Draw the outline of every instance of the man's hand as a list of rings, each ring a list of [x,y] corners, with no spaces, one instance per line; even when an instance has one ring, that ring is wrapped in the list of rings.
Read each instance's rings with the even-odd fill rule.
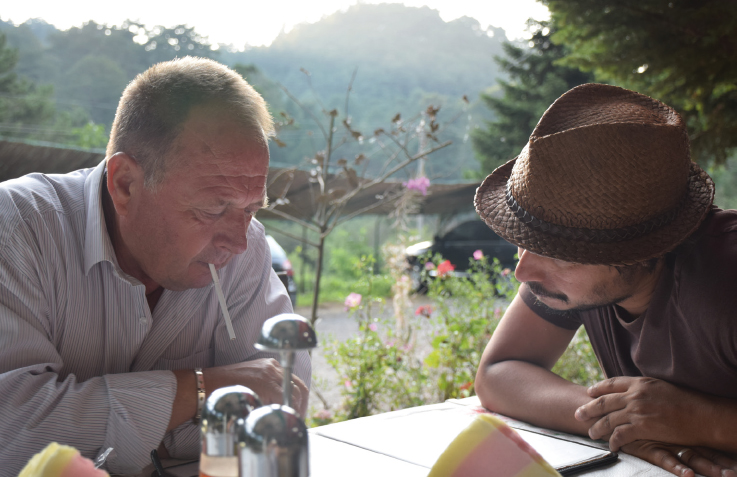
[[[267,358],[204,369],[203,373],[208,393],[218,388],[233,385],[242,385],[248,387],[256,393],[264,404],[282,404],[282,368],[275,359]],[[292,375],[292,406],[301,416],[305,416],[308,402],[309,391],[305,384],[296,375]]]
[[[576,409],[575,416],[580,422],[595,418],[599,419],[589,428],[589,436],[593,439],[608,439],[612,451],[616,451],[621,447],[638,440],[644,440],[691,445],[704,444],[698,441],[698,426],[709,427],[710,423],[703,420],[699,411],[706,408],[705,397],[693,391],[687,390],[657,379],[641,377],[616,377],[596,383],[588,389],[588,394],[594,400]]]
[[[737,461],[708,448],[700,447],[690,447],[643,440],[640,440],[621,446],[621,451],[639,458],[681,477],[695,477],[695,472],[708,477],[737,477]]]

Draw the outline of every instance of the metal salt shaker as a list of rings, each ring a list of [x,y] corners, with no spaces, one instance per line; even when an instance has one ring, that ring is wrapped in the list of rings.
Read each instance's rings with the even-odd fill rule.
[[[317,346],[316,335],[309,322],[304,318],[295,314],[282,314],[267,320],[264,324],[256,348],[268,351],[278,351],[283,372],[283,405],[274,404],[254,410],[243,420],[238,422],[239,464],[239,476],[280,477],[305,477],[309,476],[308,437],[307,428],[302,418],[291,406],[292,383],[291,378],[296,351],[311,349]]]

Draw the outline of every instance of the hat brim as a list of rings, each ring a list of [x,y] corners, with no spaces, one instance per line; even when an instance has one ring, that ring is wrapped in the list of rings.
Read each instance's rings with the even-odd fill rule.
[[[675,218],[669,223],[645,235],[633,239],[606,243],[594,243],[555,236],[522,222],[508,206],[506,200],[506,186],[517,157],[497,169],[485,179],[476,192],[474,203],[477,213],[494,232],[509,242],[536,254],[569,262],[585,264],[626,265],[637,263],[660,256],[674,249],[697,229],[710,210],[714,195],[714,183],[707,173],[692,161],[690,168],[687,197]]]

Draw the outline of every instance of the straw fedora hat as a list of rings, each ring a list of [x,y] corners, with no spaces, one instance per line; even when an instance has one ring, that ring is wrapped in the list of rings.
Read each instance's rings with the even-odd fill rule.
[[[488,176],[477,190],[474,203],[481,218],[499,235],[511,243],[542,256],[583,264],[629,265],[652,258],[672,250],[696,230],[710,209],[714,194],[714,183],[702,169],[690,160],[690,147],[685,125],[676,111],[661,102],[635,92],[609,85],[585,84],[572,89],[555,101],[543,115],[521,153]]]

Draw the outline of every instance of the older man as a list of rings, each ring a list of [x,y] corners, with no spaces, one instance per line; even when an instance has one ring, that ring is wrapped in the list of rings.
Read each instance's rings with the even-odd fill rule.
[[[24,461],[51,441],[72,445],[89,458],[111,446],[116,451],[109,465],[115,472],[134,472],[146,465],[150,451],[162,445],[173,457],[195,457],[199,451],[198,392],[235,384],[251,387],[266,403],[280,402],[281,371],[272,356],[253,348],[262,324],[270,316],[292,311],[288,295],[273,272],[263,227],[253,217],[265,202],[269,157],[267,137],[274,127],[263,99],[238,74],[211,60],[186,58],[156,65],[137,77],[126,89],[118,106],[105,161],[95,168],[62,175],[34,174],[0,184],[0,396],[0,475],[16,475]],[[295,369],[295,403],[302,413],[306,409],[310,371],[309,356],[300,352]],[[218,270],[237,339],[230,341],[218,303],[209,264]]]
[[[523,283],[485,350],[476,378],[476,390],[485,407],[543,426],[609,440],[611,447],[643,458],[678,475],[734,476],[737,463],[720,452],[737,452],[737,251],[737,211],[723,211],[712,206],[714,184],[706,173],[690,161],[689,142],[683,122],[673,109],[651,98],[613,86],[590,84],[569,90],[546,111],[520,155],[491,174],[477,191],[476,209],[489,226],[520,249],[516,277]],[[607,379],[588,388],[567,382],[550,371],[582,324],[585,328]]]

